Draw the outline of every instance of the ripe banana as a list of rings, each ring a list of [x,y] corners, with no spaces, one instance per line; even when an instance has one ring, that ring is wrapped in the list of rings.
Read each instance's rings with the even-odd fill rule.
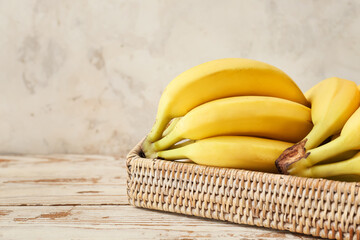
[[[360,153],[357,153],[356,155],[349,159],[333,163],[317,165],[303,170],[297,173],[298,176],[308,177],[319,178],[326,178],[335,176],[348,175],[359,175],[360,177]]]
[[[309,150],[318,146],[326,139],[332,135],[339,133],[346,122],[359,106],[360,102],[360,93],[355,83],[351,81],[334,77],[324,80],[309,90],[305,95],[311,104],[311,115],[314,126],[310,133],[305,137],[306,141],[305,148]]]
[[[308,151],[301,147],[302,142],[300,142],[299,146],[295,148],[297,155],[298,160],[291,164],[287,170],[287,172],[293,175],[297,175],[304,171],[308,168],[324,161],[351,150],[360,150],[360,108],[358,108],[352,116],[348,120],[344,126],[341,132],[339,137],[330,142]],[[286,170],[280,169],[286,173]],[[279,159],[283,157],[280,155]]]
[[[291,143],[284,142],[276,140],[253,137],[241,136],[219,136],[196,141],[185,146],[179,148],[157,152],[157,156],[169,160],[183,159],[187,158],[198,164],[220,167],[241,168],[251,170],[270,172],[276,173],[277,171],[274,162],[281,152],[292,145]]]
[[[277,97],[290,100],[308,106],[309,105],[305,97],[295,82],[281,70],[268,64],[253,60],[234,58],[228,58],[211,61],[201,64],[184,72],[171,81],[163,93],[160,100],[155,124],[147,137],[147,142],[154,142],[160,139],[167,124],[173,118],[183,116],[192,109],[204,103],[217,99],[228,97],[249,95]]]
[[[186,139],[197,140],[210,137],[224,135],[242,135],[263,137],[290,142],[297,142],[306,136],[312,127],[311,117],[309,108],[295,102],[279,98],[259,96],[240,96],[220,99],[209,102],[196,107],[179,120],[173,130],[164,137],[150,146],[144,148],[145,154],[154,151],[158,151],[166,149],[182,139]]]

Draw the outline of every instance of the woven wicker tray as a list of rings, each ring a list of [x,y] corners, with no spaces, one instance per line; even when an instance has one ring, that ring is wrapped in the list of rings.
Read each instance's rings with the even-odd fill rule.
[[[306,234],[325,238],[348,239],[360,239],[360,198],[358,194],[360,183],[350,183],[320,179],[305,178],[236,169],[210,167],[193,164],[161,160],[147,159],[142,157],[141,142],[127,155],[127,193],[130,204],[139,207],[196,216],[242,224],[252,225]]]

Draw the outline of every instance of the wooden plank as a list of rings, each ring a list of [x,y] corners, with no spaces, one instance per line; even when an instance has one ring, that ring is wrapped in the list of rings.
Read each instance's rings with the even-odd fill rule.
[[[286,232],[234,224],[220,221],[208,220],[200,218],[143,209],[122,205],[124,206],[28,206],[0,207],[0,238],[17,240],[18,239],[128,239],[314,239],[304,235],[294,234]]]
[[[69,155],[51,155],[47,156],[0,156],[0,206],[9,205],[77,205],[100,204],[128,204],[126,193],[126,174],[125,159],[107,156]]]
[[[67,155],[52,155],[48,156],[0,156],[0,239],[123,239],[263,239],[312,239],[307,236],[255,227],[234,224],[195,217],[137,208],[128,205],[126,194],[126,174],[125,159],[121,158],[101,156]]]

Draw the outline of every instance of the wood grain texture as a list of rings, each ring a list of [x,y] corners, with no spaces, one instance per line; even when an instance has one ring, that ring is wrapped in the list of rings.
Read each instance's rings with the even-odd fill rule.
[[[32,236],[41,237],[45,239],[65,239],[70,235],[76,239],[87,239],[91,238],[106,239],[127,239],[204,239],[212,238],[215,239],[237,239],[241,238],[256,239],[312,239],[302,235],[291,234],[279,231],[271,231],[261,228],[207,220],[199,218],[142,209],[129,206],[45,206],[41,207],[35,206],[27,206],[25,207],[1,207],[0,210],[3,214],[0,218],[1,223],[0,230],[3,238],[8,239],[22,239],[20,238],[11,238],[17,232],[23,232],[25,236],[31,233]],[[51,235],[56,232],[56,236]]]
[[[126,195],[126,171],[124,160],[113,157],[105,156],[95,156],[54,155],[50,156],[34,156],[28,157],[4,156],[0,158],[0,205],[75,205],[98,204],[127,204],[128,202]]]
[[[21,239],[158,239],[315,239],[308,236],[250,226],[234,224],[206,219],[132,207],[128,203],[126,193],[126,176],[125,159],[115,157],[103,156],[53,155],[49,156],[0,156],[0,239],[14,240]]]

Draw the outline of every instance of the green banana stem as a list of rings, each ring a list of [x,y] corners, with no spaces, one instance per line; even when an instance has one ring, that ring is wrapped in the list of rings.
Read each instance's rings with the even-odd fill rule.
[[[298,172],[299,176],[318,178],[324,178],[343,175],[349,175],[353,174],[356,175],[360,175],[360,155],[358,155],[353,158],[346,160],[334,163],[329,164],[317,165],[307,169]]]
[[[319,163],[320,164],[328,164],[345,160],[349,159],[355,156],[359,151],[357,150],[351,150],[342,153],[332,158],[327,159]],[[318,165],[317,163],[316,165]]]
[[[165,118],[161,116],[157,116],[155,123],[152,128],[150,132],[147,137],[148,141],[153,142],[154,142],[160,139],[162,136],[164,130],[171,119],[172,118]]]
[[[329,137],[326,133],[328,130],[327,128],[322,125],[315,124],[311,131],[309,133],[305,138],[307,139],[307,141],[305,145],[305,149],[308,151],[309,150],[317,147],[324,141]]]
[[[332,141],[317,148],[313,149],[309,151],[310,153],[308,157],[307,158],[308,163],[312,166],[326,160],[334,157],[340,154],[349,150],[351,150],[350,146],[346,143],[344,138],[340,136],[340,137]]]
[[[290,165],[288,170],[287,171],[292,175],[298,175],[299,173],[304,171],[304,169],[311,167],[319,163],[335,157],[344,152],[348,151],[352,149],[350,145],[346,144],[346,140],[345,138],[340,136],[340,137],[335,139],[335,140],[313,149],[307,152],[306,153],[304,157]]]
[[[153,143],[153,146],[155,151],[159,151],[164,150],[169,148],[177,142],[181,141],[183,138],[180,136],[182,135],[177,132],[178,128],[174,127],[174,129],[161,139]]]
[[[148,139],[147,137],[142,144],[142,150],[147,158],[156,158],[157,156],[156,152],[153,147],[153,145]]]
[[[163,159],[170,160],[184,159],[188,158],[185,153],[186,153],[186,147],[181,147],[173,149],[158,152],[158,157],[165,158]]]

